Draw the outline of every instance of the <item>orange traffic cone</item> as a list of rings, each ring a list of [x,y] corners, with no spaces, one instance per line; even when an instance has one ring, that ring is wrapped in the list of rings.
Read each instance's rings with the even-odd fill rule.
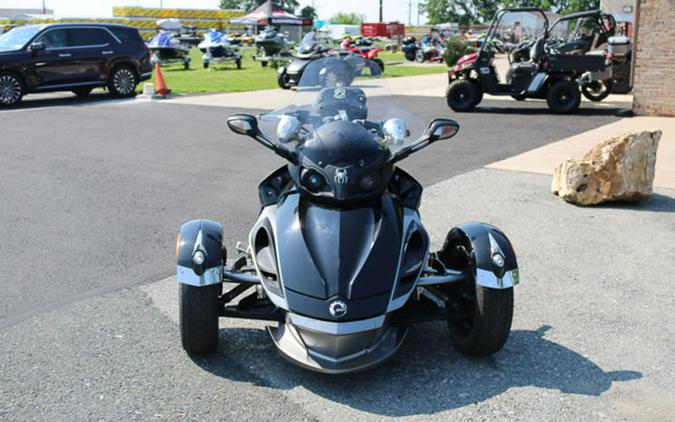
[[[158,61],[155,65],[155,93],[164,97],[172,91],[168,87],[161,71],[160,64]]]

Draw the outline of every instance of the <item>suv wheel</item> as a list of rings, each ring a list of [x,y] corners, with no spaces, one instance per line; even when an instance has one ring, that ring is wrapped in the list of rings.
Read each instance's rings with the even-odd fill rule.
[[[138,82],[135,73],[131,68],[124,66],[119,66],[121,67],[114,68],[110,76],[108,84],[109,91],[114,95],[118,97],[132,97],[135,93],[136,86]]]
[[[24,90],[22,82],[17,76],[12,73],[6,72],[0,72],[0,106],[12,106],[20,102],[24,94]]]

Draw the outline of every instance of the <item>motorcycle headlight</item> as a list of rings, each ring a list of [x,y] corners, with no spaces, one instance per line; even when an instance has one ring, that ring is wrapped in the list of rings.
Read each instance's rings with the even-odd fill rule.
[[[377,189],[381,184],[381,175],[377,172],[372,172],[374,173],[369,173],[365,175],[360,178],[358,183],[360,188],[365,191],[371,191]]]
[[[325,186],[326,182],[324,177],[318,172],[314,170],[308,169],[310,170],[304,170],[301,177],[301,182],[303,186],[311,192],[318,192]]]

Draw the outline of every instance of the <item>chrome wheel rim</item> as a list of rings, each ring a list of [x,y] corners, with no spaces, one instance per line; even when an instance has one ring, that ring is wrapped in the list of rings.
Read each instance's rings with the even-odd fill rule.
[[[3,104],[10,105],[16,103],[20,99],[21,95],[21,85],[17,78],[13,76],[9,75],[0,76],[0,100]]]
[[[113,85],[116,91],[121,94],[125,95],[130,93],[135,87],[135,78],[133,74],[130,70],[126,69],[121,69],[115,73],[113,80]]]

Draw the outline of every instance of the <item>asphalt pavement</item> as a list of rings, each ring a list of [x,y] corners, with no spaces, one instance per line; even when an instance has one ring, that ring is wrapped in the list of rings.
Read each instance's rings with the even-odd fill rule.
[[[518,103],[514,112],[503,102],[487,102],[475,113],[451,114],[440,98],[398,96],[399,103],[422,118],[453,117],[463,126],[458,137],[437,144],[403,162],[403,167],[427,186],[423,216],[436,240],[453,224],[478,219],[501,225],[511,236],[521,257],[523,285],[518,288],[514,331],[504,351],[489,359],[466,359],[451,349],[443,324],[425,324],[414,330],[400,354],[389,364],[371,372],[344,377],[324,377],[293,367],[278,356],[258,323],[222,320],[220,355],[192,361],[182,352],[175,323],[174,236],[181,222],[199,216],[224,222],[229,246],[244,238],[258,211],[256,184],[283,162],[252,141],[226,132],[224,119],[239,109],[135,101],[113,102],[58,99],[12,111],[1,111],[0,197],[2,201],[0,335],[0,420],[171,420],[274,419],[295,420],[378,419],[389,416],[447,419],[664,419],[673,414],[673,318],[662,310],[673,306],[668,287],[673,284],[675,191],[662,191],[645,206],[582,209],[562,204],[548,193],[549,177],[479,169],[487,164],[616,120],[616,109],[592,106],[573,116],[551,116],[541,102]]]

